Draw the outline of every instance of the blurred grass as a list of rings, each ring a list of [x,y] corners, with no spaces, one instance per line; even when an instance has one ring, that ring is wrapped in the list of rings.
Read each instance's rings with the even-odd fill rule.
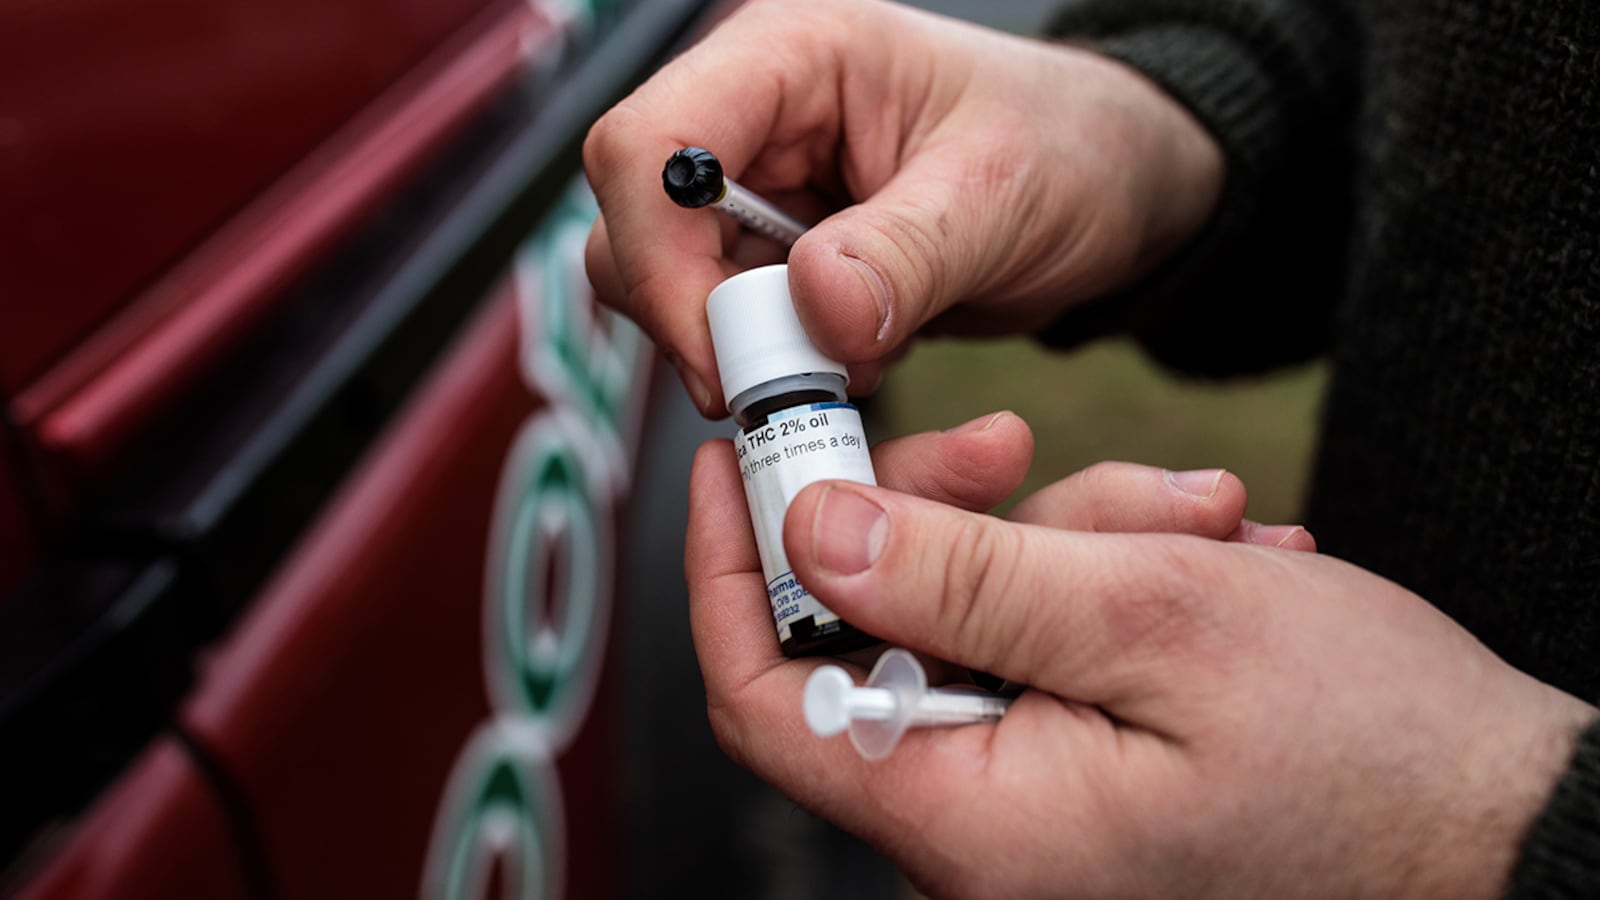
[[[1130,341],[1110,341],[1070,353],[1051,352],[1022,339],[984,342],[924,341],[886,377],[873,412],[872,438],[879,439],[921,430],[947,428],[989,412],[1010,408],[1028,422],[1036,436],[1035,459],[1023,487],[1012,500],[1102,459],[1120,459],[1177,469],[1223,467],[1242,477],[1250,492],[1249,516],[1266,523],[1300,521],[1304,487],[1311,459],[1317,410],[1326,374],[1321,365],[1307,366],[1264,377],[1217,382],[1180,379],[1152,365]]]

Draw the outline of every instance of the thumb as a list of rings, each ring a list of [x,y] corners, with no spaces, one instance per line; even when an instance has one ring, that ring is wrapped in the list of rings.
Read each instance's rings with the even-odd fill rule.
[[[1210,549],[1228,546],[1192,536],[1081,533],[1011,522],[848,481],[810,486],[793,501],[785,523],[784,542],[798,579],[824,604],[861,629],[889,641],[1087,703],[1113,704],[1167,689],[1172,665],[1197,655],[1182,651],[1220,633],[1221,604],[1200,590],[1206,571],[1225,572]]]
[[[924,152],[865,201],[830,216],[798,239],[789,256],[791,286],[799,319],[821,351],[848,364],[877,361],[902,344],[927,321],[962,300],[977,294],[999,261],[985,256],[1014,248],[997,228],[1016,228],[986,208],[997,204],[990,193],[977,188],[963,159]]]

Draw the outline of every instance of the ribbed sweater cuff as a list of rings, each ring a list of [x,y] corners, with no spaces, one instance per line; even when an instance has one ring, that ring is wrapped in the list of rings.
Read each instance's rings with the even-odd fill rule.
[[[1509,900],[1574,900],[1600,897],[1600,721],[1596,721],[1580,738],[1570,765],[1527,837],[1512,878]]]

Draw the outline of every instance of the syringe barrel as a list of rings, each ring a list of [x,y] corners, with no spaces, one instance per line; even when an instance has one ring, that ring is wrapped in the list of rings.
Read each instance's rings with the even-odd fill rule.
[[[727,214],[749,229],[788,246],[792,245],[806,231],[806,226],[762,198],[746,190],[730,179],[725,179],[723,194],[710,205]]]
[[[948,725],[999,720],[1003,716],[1011,701],[1007,698],[979,692],[951,690],[933,690],[923,694],[911,719],[914,725]]]

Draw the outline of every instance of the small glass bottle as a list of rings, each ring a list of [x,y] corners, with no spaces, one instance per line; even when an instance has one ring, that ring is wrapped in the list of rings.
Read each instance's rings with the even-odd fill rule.
[[[850,625],[817,601],[796,579],[782,543],[783,518],[791,501],[804,487],[819,480],[840,479],[876,484],[858,410],[846,401],[847,369],[818,352],[801,326],[789,295],[787,265],[773,265],[745,271],[720,283],[707,299],[707,314],[724,394],[740,431],[735,437],[735,446],[780,644],[786,656],[838,655],[879,641]]]

